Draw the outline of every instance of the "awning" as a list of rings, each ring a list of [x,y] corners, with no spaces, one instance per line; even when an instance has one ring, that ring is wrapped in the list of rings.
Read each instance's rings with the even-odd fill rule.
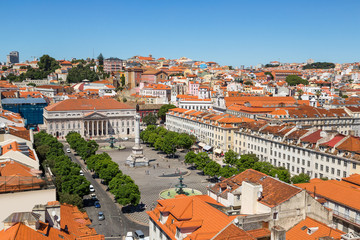
[[[190,149],[198,149],[199,147],[195,145],[192,145]]]
[[[208,151],[213,148],[211,147],[213,146],[206,145],[203,147],[203,150]]]
[[[216,149],[215,148],[214,153],[219,154],[223,153],[222,152],[222,150],[220,149]]]
[[[206,144],[202,142],[201,141],[198,145],[203,148],[205,148],[203,147],[207,145]]]

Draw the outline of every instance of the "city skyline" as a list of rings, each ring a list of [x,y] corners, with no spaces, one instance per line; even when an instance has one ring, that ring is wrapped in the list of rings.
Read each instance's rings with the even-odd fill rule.
[[[152,3],[146,1],[128,2],[107,1],[100,5],[93,1],[79,1],[70,4],[70,0],[59,3],[38,1],[32,2],[19,1],[3,3],[4,19],[11,19],[12,27],[3,29],[2,48],[0,52],[0,61],[5,62],[10,51],[20,51],[20,61],[28,60],[48,54],[58,59],[97,57],[101,53],[106,57],[117,57],[126,59],[136,55],[162,57],[173,59],[185,56],[195,60],[215,61],[223,65],[244,66],[255,66],[260,63],[265,64],[271,61],[290,62],[305,62],[309,57],[317,61],[325,61],[338,63],[357,62],[360,51],[356,40],[360,34],[355,30],[360,18],[355,14],[360,2],[348,1],[347,5],[334,1],[304,1],[302,5],[281,1],[272,2],[260,1],[251,2],[243,1],[230,1],[226,4],[219,5],[214,1],[199,1],[195,2],[185,1],[178,3],[161,1]],[[21,34],[13,34],[14,30],[21,28]],[[17,9],[17,18],[11,9]],[[33,27],[29,28],[24,27],[24,22]]]

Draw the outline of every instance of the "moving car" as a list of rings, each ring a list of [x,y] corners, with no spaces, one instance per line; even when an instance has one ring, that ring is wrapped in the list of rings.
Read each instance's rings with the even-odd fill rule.
[[[67,148],[66,151],[67,153],[71,153],[71,152],[70,148]]]
[[[101,208],[100,202],[99,201],[95,201],[94,205],[96,209],[97,208]]]
[[[90,185],[89,188],[90,192],[95,192],[94,186],[92,185]]]
[[[104,213],[103,212],[99,212],[98,215],[98,220],[101,221],[105,219]]]
[[[80,170],[80,176],[84,176],[84,174],[82,170]]]

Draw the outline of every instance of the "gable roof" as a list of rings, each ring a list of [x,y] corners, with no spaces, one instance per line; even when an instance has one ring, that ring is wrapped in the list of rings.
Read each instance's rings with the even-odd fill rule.
[[[311,218],[307,217],[306,219],[300,222],[289,230],[287,231],[286,235],[286,239],[289,240],[317,240],[321,238],[322,237],[331,237],[331,239],[335,240],[339,240],[341,239],[341,235],[345,234],[345,233],[337,229],[332,228],[321,222],[315,220]]]
[[[119,102],[113,99],[68,99],[51,105],[44,108],[48,111],[64,111],[85,110],[99,110],[120,109],[135,109],[124,103]]]
[[[302,189],[295,186],[291,185],[269,176],[265,174],[252,169],[248,169],[243,172],[222,181],[209,188],[212,192],[219,192],[219,188],[226,189],[221,192],[231,192],[242,186],[242,182],[246,181],[254,183],[261,184],[263,189],[262,198],[258,201],[263,204],[270,207],[274,207],[289,199],[293,196],[302,191]]]

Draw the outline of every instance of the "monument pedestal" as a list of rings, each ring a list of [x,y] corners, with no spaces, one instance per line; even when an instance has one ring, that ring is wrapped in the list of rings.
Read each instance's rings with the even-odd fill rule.
[[[127,165],[131,167],[148,166],[149,166],[149,161],[143,154],[143,150],[141,146],[134,146],[132,149],[132,154],[128,157],[126,161],[126,165]]]
[[[137,114],[135,117],[135,144],[133,148],[132,149],[132,154],[128,157],[125,164],[131,167],[148,166],[149,166],[149,161],[143,154],[143,149],[140,144],[140,116]]]

